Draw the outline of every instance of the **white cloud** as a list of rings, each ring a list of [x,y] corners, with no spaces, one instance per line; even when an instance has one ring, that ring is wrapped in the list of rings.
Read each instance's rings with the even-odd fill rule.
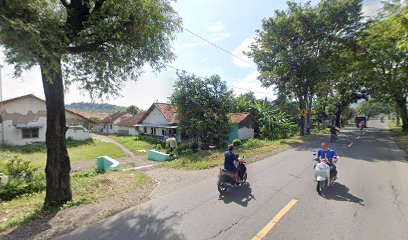
[[[259,99],[262,99],[266,97],[271,100],[276,98],[276,94],[273,90],[269,88],[269,89],[262,87],[261,82],[256,78],[260,75],[258,71],[253,71],[246,76],[242,79],[232,83],[231,87],[233,88],[235,94],[237,94],[237,95],[246,93],[250,91],[254,92],[256,97]]]
[[[364,16],[371,17],[375,16],[381,8],[382,7],[381,0],[368,0],[363,3],[362,12]]]
[[[232,53],[240,58],[234,57],[232,57],[233,63],[239,67],[244,67],[242,68],[249,67],[254,67],[255,64],[251,58],[244,54],[244,52],[248,52],[250,50],[250,46],[253,42],[254,40],[254,36],[244,40],[238,47],[234,49]]]
[[[196,33],[209,41],[213,43],[219,42],[229,38],[231,36],[229,32],[228,32],[223,24],[219,22],[217,22],[206,26],[206,28],[208,32],[204,34],[198,32],[192,31]],[[194,41],[190,42],[182,43],[176,45],[175,48],[180,49],[190,48],[204,46],[209,45],[209,43],[203,40],[198,38],[197,36],[192,36],[194,37]],[[185,30],[186,34],[192,35],[192,33],[188,32],[189,31]]]
[[[207,28],[210,32],[215,33],[224,32],[225,30],[225,29],[224,25],[220,22],[215,22],[217,23],[213,23],[207,26]]]

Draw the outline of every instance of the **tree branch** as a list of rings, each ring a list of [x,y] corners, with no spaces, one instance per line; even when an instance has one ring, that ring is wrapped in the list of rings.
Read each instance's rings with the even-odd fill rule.
[[[85,52],[93,51],[97,49],[98,47],[103,46],[104,46],[105,43],[108,42],[107,40],[105,41],[95,41],[95,42],[83,45],[81,45],[73,47],[68,47],[68,52],[73,54],[77,54]]]
[[[61,4],[66,8],[70,7],[69,6],[69,4],[65,1],[67,0],[60,0]]]

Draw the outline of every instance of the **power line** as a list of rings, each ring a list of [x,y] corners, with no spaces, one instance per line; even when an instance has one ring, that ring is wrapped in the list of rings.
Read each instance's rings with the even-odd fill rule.
[[[272,95],[275,93],[271,93],[255,91],[248,89],[243,88],[234,86],[229,84],[226,85],[229,86],[229,87],[237,89],[242,90],[249,92],[252,92],[260,94]],[[165,66],[173,69],[177,71],[184,72],[185,72],[191,75],[196,75],[198,74],[194,74],[185,70],[181,69],[178,68],[167,64],[164,64]]]
[[[250,62],[236,55],[225,49],[210,41],[199,35],[184,27],[183,28],[184,30],[197,37],[213,46],[226,53],[248,64],[254,67],[258,67],[257,66]]]

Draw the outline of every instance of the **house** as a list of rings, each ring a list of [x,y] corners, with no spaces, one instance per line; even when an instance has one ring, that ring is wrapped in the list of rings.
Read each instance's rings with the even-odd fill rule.
[[[188,138],[178,126],[179,121],[177,117],[177,108],[173,105],[165,103],[154,103],[146,112],[139,121],[139,123],[135,124],[137,132],[142,135],[148,135],[164,139],[168,137],[175,136],[177,141],[180,142],[188,140]],[[232,129],[228,136],[228,140],[231,142],[235,139],[246,139],[254,137],[254,126],[255,124],[251,114],[246,112],[247,113],[235,113],[231,114],[231,121],[233,124]]]
[[[181,133],[178,124],[179,122],[177,116],[177,108],[173,105],[166,103],[154,103],[145,113],[141,118],[139,123],[135,124],[136,130],[142,135],[148,135],[157,137],[163,139],[174,136],[178,142],[181,142]]]
[[[253,138],[254,136],[254,129],[255,123],[250,113],[249,112],[246,112],[242,113],[232,113],[231,115],[232,129],[228,136],[229,143],[236,139],[244,140],[245,139]]]
[[[131,117],[133,116],[129,113],[125,112],[117,112],[115,113],[114,113],[105,118],[106,119],[101,120],[99,124],[102,128],[100,133],[107,134],[117,134],[118,132],[118,123],[127,118]],[[96,131],[95,131],[95,127],[93,132],[98,132]]]
[[[98,113],[92,112],[80,111],[73,109],[67,109],[70,111],[80,115],[86,118],[91,120],[92,122],[89,129],[91,129],[95,132],[102,132],[103,128],[103,124],[99,124],[100,121],[110,116],[110,114],[106,113]]]
[[[130,135],[132,136],[139,135],[139,132],[135,126],[137,124],[139,124],[146,113],[146,111],[144,111],[137,113],[137,114],[127,118],[122,118],[122,120],[117,124],[118,128],[118,130],[117,134],[122,135]]]
[[[4,101],[0,103],[0,142],[9,145],[22,145],[40,142],[45,142],[46,124],[47,113],[45,101],[33,95],[29,94]],[[66,123],[68,128],[66,136],[75,139],[81,140],[89,138],[88,130],[92,121],[76,113],[69,110],[65,110],[66,116]]]

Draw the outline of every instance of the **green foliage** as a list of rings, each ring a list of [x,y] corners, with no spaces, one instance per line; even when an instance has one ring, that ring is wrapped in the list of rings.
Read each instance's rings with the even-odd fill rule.
[[[0,200],[9,200],[23,194],[32,193],[42,191],[45,187],[45,181],[44,174],[37,172],[38,168],[31,166],[30,162],[22,160],[19,156],[8,156],[9,159],[4,162],[0,162],[0,174],[7,177],[2,181],[0,181]]]
[[[370,101],[365,101],[360,103],[357,107],[358,113],[361,114],[362,114],[370,118],[379,116],[381,113],[386,114],[387,114],[391,113],[391,109],[387,106],[379,102],[377,102],[374,100],[368,100]]]
[[[134,137],[134,140],[137,141],[144,141],[148,143],[156,145],[161,144],[162,144],[162,141],[160,139],[149,136],[138,136]]]
[[[321,0],[315,7],[309,2],[303,5],[294,1],[288,1],[288,11],[276,10],[274,16],[263,20],[262,29],[258,31],[249,54],[257,65],[260,74],[259,78],[263,85],[267,87],[274,86],[280,95],[290,95],[298,101],[300,109],[311,109],[313,98],[320,90],[330,86],[330,80],[335,70],[334,67],[340,53],[352,43],[360,29],[359,25],[361,21],[361,0],[345,0],[341,1]]]
[[[156,147],[157,150],[161,150],[162,146],[162,144],[157,144]]]
[[[235,147],[241,146],[242,145],[242,141],[239,139],[234,139],[233,142],[232,142]]]
[[[190,137],[197,137],[202,144],[207,147],[211,144],[220,144],[227,136],[231,128],[229,114],[233,97],[232,91],[228,89],[226,82],[222,81],[218,75],[214,75],[204,79],[194,75],[189,75],[183,72],[178,74],[178,79],[174,86],[174,91],[171,97],[171,101],[177,106],[179,122],[181,129],[185,130]]]
[[[137,113],[141,111],[139,108],[134,105],[129,106],[126,110],[126,112],[132,114],[132,115],[136,115]]]
[[[194,153],[199,151],[199,146],[197,142],[193,142],[191,145],[191,149]]]
[[[74,109],[78,111],[92,112],[99,113],[109,113],[111,114],[117,112],[122,112],[126,111],[126,107],[105,103],[93,103],[79,102],[75,102],[77,103],[73,103],[66,105],[66,108],[70,109]]]
[[[369,26],[360,38],[360,43],[364,50],[364,54],[366,66],[366,75],[365,73],[366,84],[372,96],[376,99],[381,99],[382,102],[392,102],[396,108],[396,112],[401,117],[403,124],[402,126],[405,131],[408,131],[408,111],[407,107],[408,85],[408,53],[404,47],[404,42],[406,42],[407,36],[401,33],[407,32],[406,27],[406,22],[408,3],[396,0],[395,1],[385,2],[382,10],[375,19],[371,21]]]
[[[259,121],[261,128],[261,138],[272,140],[280,139],[284,139],[292,136],[296,134],[299,129],[298,129],[297,125],[290,121],[290,119],[283,113],[278,110],[275,106],[265,100],[264,102],[260,103],[256,102],[255,106],[259,114]]]

